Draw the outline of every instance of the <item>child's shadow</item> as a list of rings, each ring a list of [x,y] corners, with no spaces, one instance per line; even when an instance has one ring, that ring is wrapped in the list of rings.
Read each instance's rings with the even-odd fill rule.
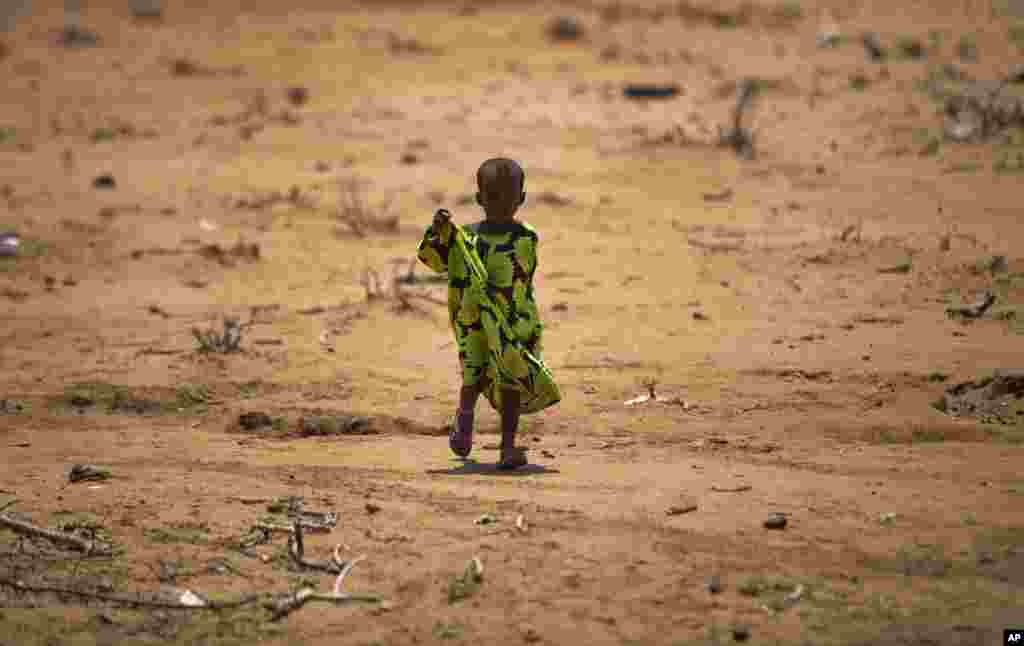
[[[507,470],[499,469],[495,463],[479,462],[471,458],[463,460],[460,466],[443,469],[428,469],[426,473],[434,475],[480,475],[503,476],[522,476],[555,473],[561,473],[556,469],[550,469],[542,465],[534,464],[528,464],[517,469]]]

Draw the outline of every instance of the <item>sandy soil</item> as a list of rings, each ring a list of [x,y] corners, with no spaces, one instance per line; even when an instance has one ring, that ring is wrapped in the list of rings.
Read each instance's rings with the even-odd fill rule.
[[[923,83],[947,62],[977,80],[999,80],[1022,54],[1024,23],[1012,3],[890,2],[755,4],[624,4],[248,2],[168,2],[162,22],[133,22],[123,2],[86,2],[81,25],[99,36],[98,46],[61,47],[59,3],[34,2],[3,38],[7,53],[0,61],[0,228],[23,236],[19,258],[0,258],[1,504],[10,516],[53,529],[74,520],[123,548],[115,558],[81,558],[0,529],[0,644],[231,643],[381,644],[462,643],[714,644],[744,639],[760,644],[995,644],[1005,626],[1024,623],[1023,417],[1011,406],[1002,422],[947,416],[931,406],[947,386],[1021,365],[1024,272],[1021,176],[1012,165],[1024,148],[1020,127],[975,145],[944,142],[942,108]],[[439,285],[421,281],[392,291],[434,210],[444,204],[461,223],[480,217],[468,199],[478,163],[497,154],[521,160],[528,174],[526,219],[541,232],[538,294],[547,326],[546,358],[565,393],[560,406],[522,421],[532,466],[510,475],[494,471],[497,416],[481,403],[474,459],[462,464],[449,453],[444,427],[458,397],[457,363]],[[381,594],[386,604],[307,607],[276,623],[258,606],[223,612],[137,608],[14,589],[12,583],[175,600],[186,589],[212,597],[332,586],[334,577],[289,564],[284,535],[243,551],[238,543],[278,497],[301,496],[307,510],[338,512],[336,529],[306,535],[306,557],[324,561],[338,542],[365,556],[345,582],[347,591]],[[746,161],[716,143],[743,77],[762,79],[751,117],[757,157]],[[198,352],[192,328],[218,328],[224,316],[245,322],[239,353]],[[301,416],[365,415],[370,434],[303,437]],[[948,319],[945,308],[992,288],[998,302],[978,321]],[[642,103],[622,96],[627,82],[679,83],[676,98]],[[584,38],[552,43],[545,26],[562,14],[578,17]],[[868,61],[858,35],[874,29],[891,53],[884,64]],[[107,467],[109,481],[67,484],[75,462]],[[456,581],[474,555],[485,565],[482,582],[464,587]],[[815,36],[833,22],[846,38],[833,49],[818,48]],[[266,413],[272,425],[247,432],[238,417]],[[919,60],[896,51],[907,37],[924,44]],[[961,38],[976,43],[977,61],[960,60]],[[659,400],[626,406],[652,383]],[[763,527],[772,512],[787,515],[783,531]],[[384,292],[365,286],[367,269],[380,274]],[[309,100],[291,102],[287,88],[306,87]],[[237,242],[258,244],[258,257],[236,251]],[[995,255],[1007,256],[1006,271],[987,270]],[[114,188],[94,186],[108,172]]]

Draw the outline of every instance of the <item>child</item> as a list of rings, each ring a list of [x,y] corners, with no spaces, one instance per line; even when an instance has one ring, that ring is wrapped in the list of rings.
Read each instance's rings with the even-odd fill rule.
[[[487,216],[482,222],[462,227],[451,222],[448,211],[439,209],[418,248],[418,259],[435,271],[449,274],[449,314],[458,347],[462,379],[459,405],[450,437],[450,447],[456,455],[465,458],[471,451],[475,406],[482,393],[501,416],[502,438],[499,469],[514,469],[528,464],[524,450],[516,447],[515,438],[520,414],[537,412],[560,401],[560,394],[541,358],[543,330],[533,292],[533,279],[537,264],[537,233],[532,227],[515,219],[516,212],[525,200],[525,175],[520,165],[511,159],[497,158],[483,162],[477,173],[478,192],[475,198]]]

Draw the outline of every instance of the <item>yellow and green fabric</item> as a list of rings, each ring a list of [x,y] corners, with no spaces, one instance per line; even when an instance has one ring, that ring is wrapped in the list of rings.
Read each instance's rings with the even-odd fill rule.
[[[542,342],[543,330],[533,292],[533,279],[537,264],[538,233],[529,225],[516,221],[500,224],[484,221],[473,225],[462,226],[449,222],[435,230],[432,224],[426,231],[418,249],[418,259],[437,273],[448,272],[449,284],[448,301],[450,320],[457,341],[463,385],[473,385],[485,380],[487,384],[483,393],[496,411],[501,411],[501,389],[514,389],[520,392],[520,413],[525,414],[535,413],[560,402],[560,392],[542,358]]]

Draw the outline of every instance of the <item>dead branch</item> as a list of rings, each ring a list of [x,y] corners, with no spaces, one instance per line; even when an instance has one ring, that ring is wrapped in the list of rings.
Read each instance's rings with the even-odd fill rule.
[[[108,555],[113,552],[110,547],[94,542],[87,541],[70,535],[45,529],[13,518],[5,514],[0,514],[0,526],[23,536],[46,539],[57,545],[92,555]]]
[[[258,602],[268,595],[250,594],[235,600],[223,601],[207,601],[202,605],[188,605],[151,599],[135,598],[87,591],[48,585],[29,585],[24,582],[0,577],[0,586],[4,586],[25,592],[40,593],[49,593],[136,607],[182,610],[221,610],[238,608]]]
[[[294,593],[269,605],[273,613],[271,620],[276,621],[299,609],[309,602],[315,601],[341,605],[351,602],[380,603],[383,599],[378,595],[350,595],[340,592],[344,580],[358,562],[364,560],[365,556],[360,556],[344,565],[338,575],[332,593],[328,594],[319,593],[311,588],[303,588]],[[336,547],[334,555],[335,564],[341,561]]]
[[[288,539],[288,553],[294,563],[300,567],[335,574],[344,571],[348,563],[340,559],[340,545],[335,548],[332,561],[324,563],[315,562],[304,560],[304,541],[301,521],[297,520],[293,524],[293,528]]]
[[[732,147],[741,159],[752,159],[755,155],[753,133],[743,127],[742,123],[744,114],[757,92],[758,88],[757,82],[752,79],[743,79],[738,85],[737,101],[733,111],[731,128],[724,130],[719,126],[719,145]]]

